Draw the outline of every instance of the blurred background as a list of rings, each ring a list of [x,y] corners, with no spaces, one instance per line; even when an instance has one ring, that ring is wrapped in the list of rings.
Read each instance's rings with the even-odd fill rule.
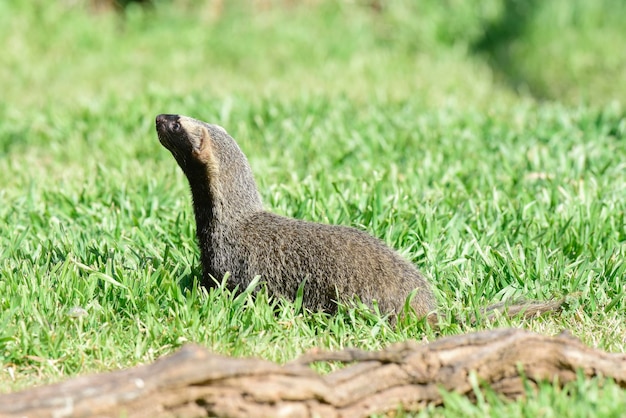
[[[479,106],[503,100],[519,99],[559,101],[569,105],[622,103],[626,95],[626,0],[200,0],[79,0],[29,1],[7,0],[0,3],[0,39],[4,50],[0,56],[0,114],[17,116],[32,106],[80,106],[104,99],[157,95],[183,98],[196,94],[213,97],[240,96],[252,101],[260,97],[285,99],[303,95],[344,96],[352,100],[402,100],[410,97],[430,107],[452,102],[465,106]]]

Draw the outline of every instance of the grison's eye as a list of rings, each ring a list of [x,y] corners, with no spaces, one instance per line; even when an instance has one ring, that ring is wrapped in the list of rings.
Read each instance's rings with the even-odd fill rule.
[[[174,121],[171,126],[172,130],[175,132],[179,132],[181,130],[181,126],[179,122],[175,121]]]

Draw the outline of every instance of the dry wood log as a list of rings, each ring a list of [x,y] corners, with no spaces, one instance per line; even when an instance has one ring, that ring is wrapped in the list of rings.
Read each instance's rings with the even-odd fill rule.
[[[152,364],[104,374],[74,378],[65,382],[0,396],[0,417],[192,417],[215,416],[242,417],[256,416],[325,417],[359,417],[396,410],[400,404],[407,410],[418,410],[430,403],[441,403],[440,387],[470,396],[473,392],[469,374],[473,373],[497,392],[510,398],[525,394],[521,373],[532,383],[543,380],[554,381],[560,384],[574,380],[578,369],[585,377],[600,376],[613,378],[621,387],[626,387],[626,353],[612,354],[590,348],[568,334],[550,337],[518,329],[501,329],[443,338],[428,345],[410,341],[394,345],[378,352],[349,349],[337,352],[313,352],[283,366],[266,361],[248,358],[231,358],[213,354],[198,346],[188,345],[175,354],[161,359]],[[307,365],[317,361],[334,361],[355,363],[325,376],[313,372]]]

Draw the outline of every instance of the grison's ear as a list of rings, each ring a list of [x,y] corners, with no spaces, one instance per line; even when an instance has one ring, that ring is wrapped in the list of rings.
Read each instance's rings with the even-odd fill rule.
[[[203,149],[211,142],[210,135],[207,129],[203,124],[196,120],[185,116],[180,116],[179,122],[186,134],[188,141],[192,148],[192,152],[198,156],[203,153]]]

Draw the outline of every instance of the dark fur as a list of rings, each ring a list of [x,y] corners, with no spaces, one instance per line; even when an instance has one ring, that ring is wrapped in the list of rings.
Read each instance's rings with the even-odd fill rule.
[[[293,300],[302,281],[306,279],[303,300],[304,306],[313,310],[336,311],[336,300],[347,302],[355,296],[370,306],[375,299],[382,313],[399,314],[410,292],[417,290],[411,305],[418,315],[425,316],[435,309],[435,302],[430,285],[415,267],[377,239],[364,232],[348,227],[319,224],[283,217],[264,211],[251,169],[245,156],[236,143],[222,128],[179,115],[158,115],[156,127],[160,142],[171,152],[187,177],[191,188],[203,269],[203,286],[212,286],[227,273],[232,274],[227,284],[244,288],[259,274],[271,293]]]

